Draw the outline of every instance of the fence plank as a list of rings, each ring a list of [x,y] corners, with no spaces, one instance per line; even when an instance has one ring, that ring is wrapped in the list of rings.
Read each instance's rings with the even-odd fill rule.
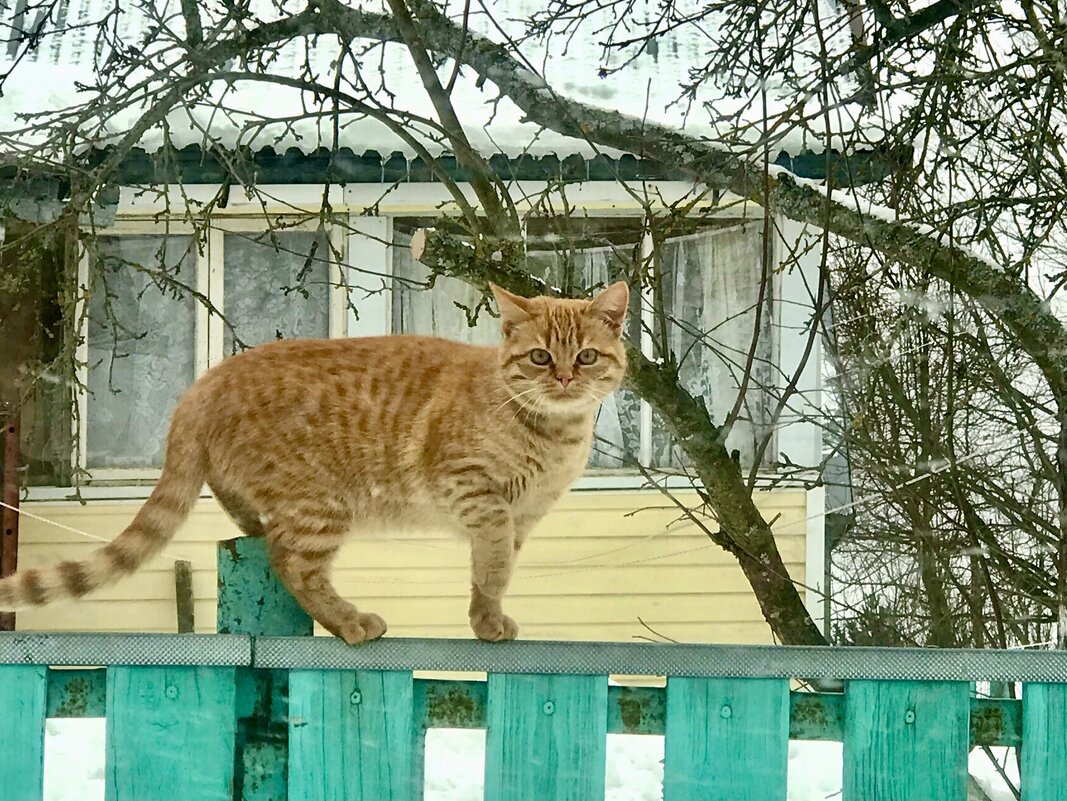
[[[1023,686],[1023,733],[1020,764],[1022,801],[1056,801],[1063,798],[1067,784],[1067,684],[1028,683]]]
[[[43,666],[6,666],[0,666],[0,719],[3,723],[4,739],[0,752],[0,801],[39,801],[43,794],[44,735],[47,688],[47,669]]]
[[[308,636],[313,634],[313,621],[284,587],[270,566],[266,544],[262,539],[253,537],[238,537],[220,542],[217,549],[217,563],[219,587],[216,628],[219,633],[235,633]]]
[[[414,766],[413,678],[410,672],[384,671],[294,670],[289,674],[289,760],[288,783],[290,801],[370,801],[374,799],[406,801],[415,797],[423,776]]]
[[[607,710],[607,676],[491,674],[488,680],[488,698],[484,798],[488,801],[524,800],[529,801],[590,801],[604,798],[605,777]]]
[[[240,668],[237,674],[237,758],[234,795],[237,801],[272,801],[285,797],[287,784],[288,670],[258,670]],[[313,634],[313,622],[282,584],[271,567],[265,542],[261,538],[240,537],[218,543],[217,556],[219,587],[216,624],[218,632],[309,637]]]
[[[769,801],[786,798],[790,702],[788,681],[784,679],[737,679],[669,678],[667,688],[664,787],[664,801],[686,801],[697,798],[715,801],[722,799]]]
[[[963,801],[967,796],[967,761],[969,749],[969,716],[971,685],[960,682],[882,681],[848,681],[846,688],[843,787],[843,801]]]
[[[106,796],[109,801],[164,801],[179,798],[201,801],[229,801],[232,797],[235,733],[235,669],[231,667],[122,667],[108,668],[106,699],[107,724],[106,745]]]

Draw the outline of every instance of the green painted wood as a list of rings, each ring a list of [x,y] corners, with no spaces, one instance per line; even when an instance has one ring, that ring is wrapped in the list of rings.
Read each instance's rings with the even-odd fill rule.
[[[772,801],[786,798],[790,701],[788,679],[714,679],[673,677],[668,679],[667,691],[664,772],[664,801],[690,801],[694,799],[747,801]]]
[[[221,633],[266,634],[281,636],[311,636],[313,632],[313,621],[284,587],[270,566],[265,543],[259,538],[240,537],[218,543],[217,555],[218,581],[217,632]]]
[[[239,669],[237,675],[237,764],[235,780],[235,797],[241,801],[284,801],[287,791],[288,671]],[[240,537],[219,543],[217,554],[219,590],[217,612],[217,631],[257,635],[312,636],[313,622],[282,584],[270,566],[267,548],[260,538]]]
[[[3,733],[3,741],[0,745],[0,801],[39,801],[43,794],[44,737],[47,685],[47,672],[44,666],[25,666],[3,665],[0,669],[0,723]]]
[[[47,709],[47,718],[57,718],[105,717],[105,706],[107,670],[102,668],[88,669],[52,669],[48,670]]]
[[[382,671],[292,670],[289,677],[289,757],[288,796],[291,801],[407,801],[415,796],[423,774],[414,770],[413,753],[415,725],[413,715],[413,680],[410,672]]]
[[[488,685],[484,799],[490,801],[593,801],[604,798],[608,685],[606,676],[490,674]]]
[[[879,681],[854,680],[846,684],[843,783],[843,801],[964,801],[967,797],[967,762],[970,734],[969,718],[971,685],[962,682]]]
[[[324,148],[306,154],[294,148],[279,154],[269,147],[246,155],[260,183],[359,183],[424,182],[437,178],[421,158],[406,159],[402,154],[357,153],[342,147],[336,153]],[[615,180],[679,180],[688,177],[683,170],[646,159],[625,156],[615,159],[602,155],[589,159],[571,153],[561,162],[557,155],[508,157],[497,153],[489,158],[491,171],[504,180],[558,181]],[[136,148],[119,164],[114,179],[117,184],[173,183],[180,178],[187,183],[219,183],[234,176],[216,154],[191,145],[183,149],[164,148],[150,154]],[[910,150],[886,147],[871,151],[789,154],[783,151],[776,156],[775,165],[785,167],[800,177],[822,179],[831,174],[837,185],[859,185],[886,177],[910,159]],[[438,166],[456,181],[466,181],[470,177],[453,156],[440,156]],[[14,194],[10,181],[0,178],[0,194]],[[96,150],[93,158],[104,159],[109,151]]]
[[[1020,746],[1022,741],[1022,703],[1020,699],[1000,698],[970,698],[970,742],[972,747],[981,745],[1015,747]]]
[[[105,791],[108,801],[167,801],[179,798],[200,801],[231,801],[233,790],[235,725],[235,669],[231,667],[118,667],[108,668],[106,709],[107,713]]]
[[[448,728],[486,728],[486,716],[487,688],[485,681],[460,681],[425,679],[417,679],[414,683],[415,711],[416,719],[425,728],[441,727]]]
[[[236,748],[238,754],[234,797],[243,801],[285,801],[287,789],[288,689],[288,670],[257,670],[238,667],[236,674],[236,707],[237,727]]]
[[[790,700],[791,705],[790,724],[790,739],[825,741],[841,741],[843,736],[844,720],[844,694],[832,693],[792,692]]]
[[[1061,801],[1067,793],[1067,684],[1028,683],[1023,686],[1022,708],[1023,712],[1023,732],[1020,764],[1022,801]]]
[[[424,729],[440,727],[477,729],[486,727],[486,682],[416,679],[414,683],[416,723]],[[608,686],[608,733],[664,735],[666,693],[664,688]],[[105,673],[103,669],[49,670],[48,685],[48,717],[104,717]],[[842,741],[844,736],[844,695],[840,693],[819,693],[796,691],[791,693],[790,740]],[[1022,703],[1019,699],[999,698],[971,698],[970,703],[971,746],[1020,746],[1022,733]],[[284,710],[286,702],[288,672],[284,670],[261,670],[254,672],[258,686],[247,691],[238,678],[238,717],[256,715],[267,721],[273,742],[287,735]],[[267,699],[271,704],[256,703]],[[245,690],[249,694],[242,704]]]
[[[664,734],[664,729],[666,694],[664,688],[652,687],[632,687],[608,686],[608,718],[607,729],[609,733],[644,734]]]

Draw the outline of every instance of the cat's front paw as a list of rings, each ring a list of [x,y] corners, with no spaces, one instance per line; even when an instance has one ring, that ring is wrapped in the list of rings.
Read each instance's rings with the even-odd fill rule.
[[[381,617],[372,613],[359,613],[339,628],[337,634],[349,645],[355,645],[380,638],[387,631],[387,625]]]
[[[488,612],[472,615],[470,619],[471,628],[479,639],[492,642],[516,639],[518,632],[518,627],[514,620],[500,612]]]

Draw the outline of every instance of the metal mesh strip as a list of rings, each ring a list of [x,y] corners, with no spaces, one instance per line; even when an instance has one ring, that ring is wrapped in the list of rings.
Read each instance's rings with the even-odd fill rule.
[[[784,677],[817,679],[984,680],[1067,682],[1067,652],[1002,651],[967,649],[944,649],[656,644],[522,641],[489,644],[471,640],[440,640],[390,638],[354,647],[332,638],[256,637],[253,665],[264,668],[326,668],[464,671],[512,673],[620,674],[725,677]]]
[[[1,632],[0,637],[0,663],[69,666],[123,665],[191,665],[290,668],[429,670],[510,673],[622,674],[727,677],[790,677],[815,679],[1067,681],[1067,651],[1006,651],[955,649],[843,648],[523,641],[491,644],[468,640],[390,638],[354,647],[329,637],[252,637],[245,635],[91,634]]]
[[[160,665],[248,666],[252,660],[251,637],[246,635],[188,634],[179,635],[136,633],[38,633],[0,632],[0,664],[38,664],[59,666]]]

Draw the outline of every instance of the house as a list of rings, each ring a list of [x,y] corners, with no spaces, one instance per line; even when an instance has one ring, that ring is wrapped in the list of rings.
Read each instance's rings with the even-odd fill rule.
[[[459,209],[442,175],[470,194],[463,171],[432,134],[421,130],[424,153],[372,118],[353,116],[335,131],[319,117],[299,113],[305,98],[293,89],[255,85],[214,89],[177,109],[121,161],[96,220],[86,221],[79,262],[78,371],[72,414],[73,469],[62,479],[29,487],[22,508],[19,566],[37,566],[80,557],[123,529],[149,492],[161,465],[170,411],[185,386],[237,348],[283,337],[338,337],[415,331],[489,343],[496,337],[496,322],[484,312],[469,326],[479,295],[456,279],[440,278],[426,290],[427,273],[406,248],[412,234]],[[674,320],[666,339],[683,360],[682,379],[721,420],[737,397],[739,355],[749,352],[761,297],[764,304],[754,362],[759,375],[746,394],[746,413],[730,435],[743,465],[760,458],[758,506],[773,525],[787,568],[805,588],[812,617],[823,619],[823,492],[810,484],[820,457],[820,427],[805,413],[819,410],[820,342],[808,334],[820,264],[819,239],[802,226],[733,197],[710,197],[666,166],[607,151],[523,123],[515,109],[462,76],[452,94],[471,138],[524,213],[531,266],[556,286],[587,286],[618,273],[621,263],[654,253],[665,280],[636,294],[628,333],[652,359],[658,357],[650,330],[665,314]],[[623,639],[644,636],[708,642],[770,642],[770,631],[737,564],[631,466],[633,459],[698,511],[699,502],[666,430],[647,404],[623,390],[604,404],[590,470],[535,531],[520,560],[507,607],[528,638]],[[342,593],[386,618],[394,635],[467,636],[468,563],[464,545],[426,533],[391,539],[354,539],[338,560],[336,577]],[[239,534],[207,490],[167,552],[132,577],[85,600],[18,613],[23,629],[173,630],[175,623],[174,561],[191,561],[197,629],[213,630],[215,593],[214,542]],[[681,29],[670,42],[604,79],[595,77],[595,45],[576,42],[547,68],[571,96],[636,112],[666,108],[700,45]],[[93,21],[105,4],[97,0],[68,0],[63,14],[19,68],[51,91],[46,98],[11,90],[0,102],[0,125],[16,126],[16,113],[77,101],[71,77],[94,69]],[[322,44],[308,57],[302,45],[278,49],[262,71],[296,76],[306,61],[326,70],[332,55]],[[54,212],[46,178],[43,193],[12,196],[7,213],[34,222]],[[693,199],[692,225],[664,235],[648,218],[684,199]],[[391,45],[381,50],[381,74],[416,87],[405,50]],[[828,160],[798,146],[780,153],[778,162],[817,178]],[[140,40],[150,21],[132,9],[118,19],[118,39]],[[129,125],[131,111],[119,110],[98,129],[102,144]],[[793,381],[799,393],[788,415],[773,415],[771,401]],[[715,348],[698,347],[695,332],[714,332]],[[769,291],[760,296],[761,275],[769,254]],[[408,99],[412,111],[424,111],[425,101]],[[772,437],[761,457],[753,443]],[[699,510],[701,525],[716,524]]]

